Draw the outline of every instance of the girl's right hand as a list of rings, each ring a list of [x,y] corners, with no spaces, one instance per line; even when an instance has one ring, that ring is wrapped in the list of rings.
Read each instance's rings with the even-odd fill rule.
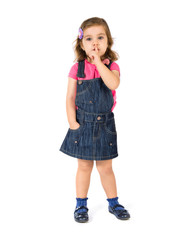
[[[92,63],[96,65],[98,62],[102,62],[101,61],[98,48],[97,47],[96,45],[93,50],[89,53],[89,58],[91,59]]]
[[[77,130],[80,126],[81,125],[77,122],[73,122],[70,126],[70,129],[73,130]]]

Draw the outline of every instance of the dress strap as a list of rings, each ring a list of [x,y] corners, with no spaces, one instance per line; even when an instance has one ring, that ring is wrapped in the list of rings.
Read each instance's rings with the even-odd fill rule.
[[[112,61],[109,61],[111,62],[107,65],[105,64],[108,68],[109,70],[112,63]]]
[[[78,66],[77,77],[81,78],[85,78],[85,72],[84,74],[85,64],[85,60],[80,61],[78,62]],[[109,70],[112,63],[112,61],[110,61],[110,62],[107,66],[107,64],[104,65],[108,67]]]
[[[84,61],[79,61],[78,64],[78,68],[77,77],[81,78],[85,78],[84,70],[85,68],[85,61],[83,60]]]

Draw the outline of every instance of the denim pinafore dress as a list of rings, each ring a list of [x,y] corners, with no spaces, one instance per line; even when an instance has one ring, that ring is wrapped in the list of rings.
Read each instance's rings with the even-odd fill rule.
[[[114,102],[112,92],[103,82],[102,78],[93,78],[95,79],[83,80],[77,80],[77,89],[75,101],[75,105],[77,106],[76,115],[76,119],[80,126],[78,129],[74,130],[69,128],[65,138],[60,148],[60,151],[70,156],[81,159],[88,160],[96,160],[96,161],[112,159],[118,156],[117,149],[117,135],[114,117],[114,114],[111,110],[113,106]],[[77,75],[80,79],[85,77],[84,71],[85,67],[85,62],[81,60],[78,64],[78,70]],[[111,61],[110,64],[107,66],[110,70]]]

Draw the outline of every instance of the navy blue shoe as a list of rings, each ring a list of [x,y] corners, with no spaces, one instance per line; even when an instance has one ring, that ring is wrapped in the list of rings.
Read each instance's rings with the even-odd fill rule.
[[[83,223],[87,222],[89,220],[88,213],[88,208],[84,206],[79,206],[81,207],[76,208],[74,212],[74,218],[76,222]],[[85,209],[85,211],[79,212],[81,211],[78,211],[82,209]]]
[[[118,219],[123,220],[128,220],[130,218],[130,214],[129,213],[122,205],[118,204],[114,205],[116,206],[111,207],[109,206],[108,208],[110,213],[114,214]],[[120,208],[116,210],[117,207],[118,207]],[[121,208],[123,209],[120,209]]]

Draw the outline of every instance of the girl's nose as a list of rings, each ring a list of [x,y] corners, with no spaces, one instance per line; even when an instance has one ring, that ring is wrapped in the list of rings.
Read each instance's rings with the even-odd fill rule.
[[[93,42],[93,46],[97,46],[98,44],[98,40],[94,40]]]

